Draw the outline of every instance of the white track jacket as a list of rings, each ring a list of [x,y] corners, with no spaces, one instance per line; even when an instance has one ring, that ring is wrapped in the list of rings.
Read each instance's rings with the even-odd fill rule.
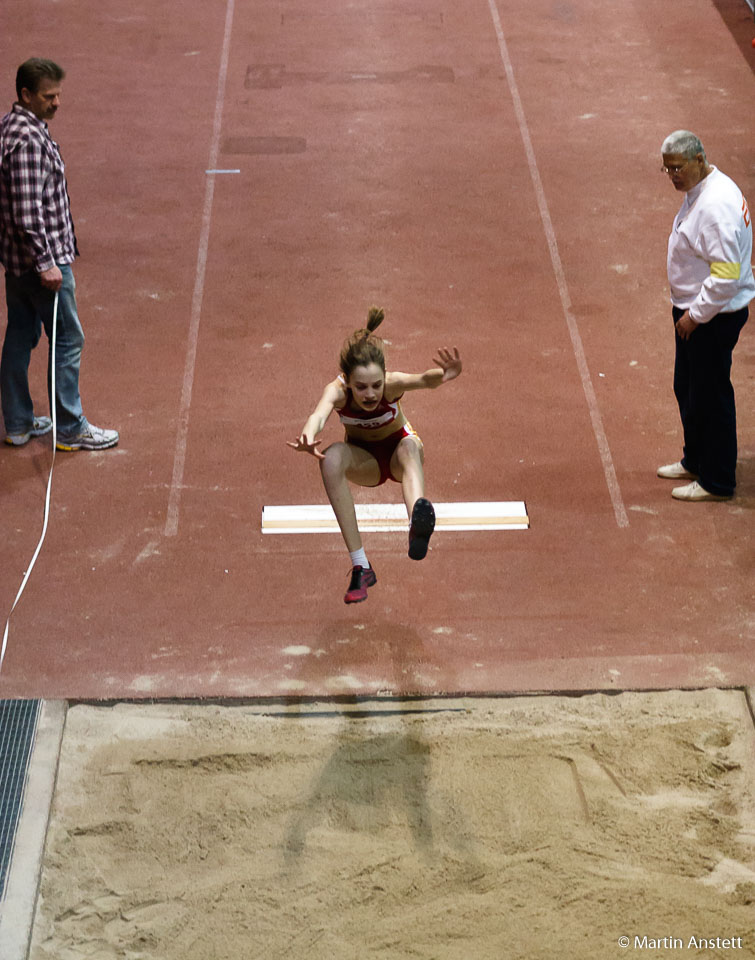
[[[750,213],[745,198],[733,180],[713,167],[711,173],[686,194],[674,221],[668,244],[667,270],[673,306],[688,311],[691,319],[698,323],[706,323],[719,312],[733,312],[747,306],[755,295],[755,280],[752,267],[753,232]]]

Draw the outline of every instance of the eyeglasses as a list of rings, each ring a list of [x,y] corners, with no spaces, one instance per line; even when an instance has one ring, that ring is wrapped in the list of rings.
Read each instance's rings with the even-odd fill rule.
[[[680,173],[691,162],[688,160],[681,165],[676,167],[668,167],[664,165],[660,168],[661,172],[667,175],[671,175]]]

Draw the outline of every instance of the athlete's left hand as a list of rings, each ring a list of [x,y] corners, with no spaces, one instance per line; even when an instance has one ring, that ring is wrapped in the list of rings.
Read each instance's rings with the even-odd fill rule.
[[[447,382],[459,376],[462,370],[462,362],[460,357],[458,348],[454,347],[452,351],[447,348],[439,348],[437,352],[437,357],[433,358],[433,362],[437,364],[443,371],[442,383]]]

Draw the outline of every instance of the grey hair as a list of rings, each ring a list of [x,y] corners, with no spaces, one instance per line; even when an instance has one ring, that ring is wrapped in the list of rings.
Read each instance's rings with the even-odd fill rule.
[[[689,160],[702,153],[703,160],[707,162],[704,148],[702,143],[698,137],[693,133],[687,130],[677,130],[666,137],[661,147],[661,154],[677,154],[682,156]]]

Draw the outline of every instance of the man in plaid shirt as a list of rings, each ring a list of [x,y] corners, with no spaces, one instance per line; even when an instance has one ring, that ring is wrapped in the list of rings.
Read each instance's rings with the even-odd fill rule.
[[[0,392],[8,444],[19,446],[52,430],[50,417],[35,417],[27,379],[31,353],[40,338],[43,325],[51,344],[55,300],[58,296],[55,361],[57,436],[58,450],[105,449],[118,443],[118,432],[92,426],[83,415],[79,389],[79,369],[84,337],[77,311],[74,278],[71,266],[78,253],[70,209],[64,164],[57,144],[51,139],[46,122],[54,117],[59,105],[64,71],[54,62],[35,58],[20,65],[16,79],[17,101],[0,122],[0,259],[6,271],[6,297],[8,321],[0,366]]]

